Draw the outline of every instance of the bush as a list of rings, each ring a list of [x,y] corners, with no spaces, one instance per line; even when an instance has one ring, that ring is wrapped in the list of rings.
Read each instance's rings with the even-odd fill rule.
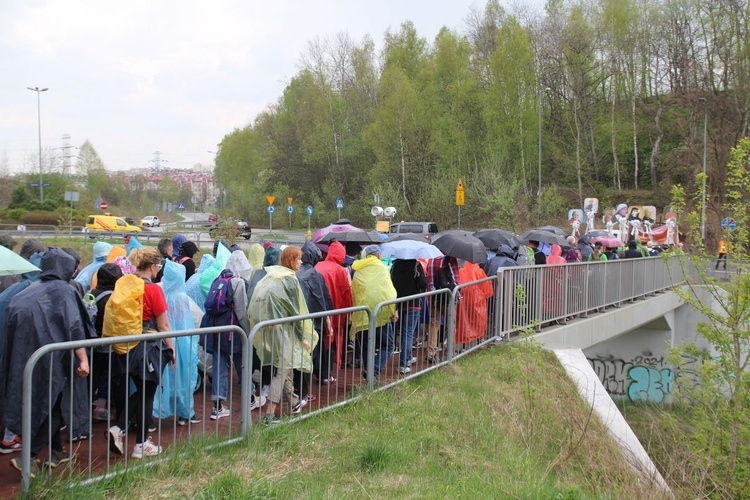
[[[24,215],[28,212],[23,209],[7,209],[5,210],[0,210],[0,222],[7,224],[20,224]]]
[[[32,212],[24,214],[21,219],[21,222],[26,225],[48,225],[57,226],[58,222],[59,214],[52,212],[43,212],[40,211],[36,212]]]

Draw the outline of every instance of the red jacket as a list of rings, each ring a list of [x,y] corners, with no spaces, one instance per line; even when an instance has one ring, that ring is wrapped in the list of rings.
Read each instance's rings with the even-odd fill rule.
[[[322,274],[331,297],[334,309],[352,307],[351,278],[346,268],[342,267],[346,253],[344,246],[335,240],[330,246],[325,260],[316,264],[315,269]],[[346,347],[346,337],[348,325],[348,315],[343,314],[331,317],[334,334],[334,340],[337,350],[336,361],[341,368],[342,357]]]

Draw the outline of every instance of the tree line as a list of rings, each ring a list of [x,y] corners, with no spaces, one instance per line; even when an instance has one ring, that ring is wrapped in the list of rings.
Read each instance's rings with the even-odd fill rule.
[[[459,28],[444,27],[432,41],[422,38],[409,20],[384,34],[381,51],[369,36],[358,42],[342,32],[331,38],[311,40],[300,58],[300,67],[277,100],[245,127],[225,134],[216,157],[216,173],[225,189],[227,206],[251,219],[264,220],[266,195],[290,196],[335,218],[334,199],[345,198],[349,217],[366,224],[374,193],[399,210],[399,218],[435,220],[445,227],[455,225],[454,190],[459,177],[465,182],[467,206],[461,219],[479,224],[507,227],[536,223],[540,136],[542,178],[541,219],[562,219],[567,208],[580,207],[584,197],[598,196],[604,206],[622,202],[666,204],[670,185],[681,183],[690,189],[703,165],[705,123],[710,221],[722,217],[724,170],[732,146],[748,132],[748,2],[739,0],[548,0],[543,13],[503,9],[496,0],[489,0],[483,8],[470,9]]]

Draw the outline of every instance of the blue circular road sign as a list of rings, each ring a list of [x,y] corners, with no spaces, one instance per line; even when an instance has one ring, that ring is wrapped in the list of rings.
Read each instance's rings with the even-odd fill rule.
[[[307,215],[312,215],[313,213],[313,207],[312,205],[308,205],[307,208],[306,213],[307,211]]]
[[[288,206],[287,210],[289,214],[292,214],[293,212],[293,206],[289,205],[291,206]]]
[[[267,210],[268,210],[269,213],[274,213],[274,206],[270,205],[269,205]]]

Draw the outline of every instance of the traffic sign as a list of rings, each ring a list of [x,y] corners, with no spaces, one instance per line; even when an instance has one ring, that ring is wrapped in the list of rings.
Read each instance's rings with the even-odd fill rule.
[[[337,199],[336,202],[336,207],[339,211],[340,210],[344,208],[344,200],[342,199]]]
[[[106,201],[102,201],[99,206],[100,209],[102,210],[106,210],[108,207],[108,203]]]
[[[459,206],[463,206],[465,201],[464,196],[465,194],[463,185],[461,179],[459,179],[458,184],[456,188],[456,205]]]
[[[185,204],[181,202],[181,203],[178,204],[177,209],[180,210],[185,210]]]
[[[287,203],[288,205],[292,205],[293,201],[293,197],[287,197]]]
[[[267,210],[269,214],[270,213],[274,213],[274,209],[273,205],[269,205]]]
[[[726,229],[728,228],[733,231],[736,227],[736,221],[732,218],[725,218],[721,221],[721,225],[722,229]]]
[[[35,183],[28,183],[28,186],[31,187],[39,187],[39,183],[37,182]],[[51,185],[51,183],[45,182],[43,183],[43,187],[50,187]]]
[[[293,212],[293,206],[289,205],[291,206],[288,206],[287,210],[289,214],[292,214]]]
[[[266,199],[269,205],[273,205],[275,200],[275,196],[266,196]]]
[[[313,214],[313,207],[312,205],[308,205],[306,211],[309,216]]]

